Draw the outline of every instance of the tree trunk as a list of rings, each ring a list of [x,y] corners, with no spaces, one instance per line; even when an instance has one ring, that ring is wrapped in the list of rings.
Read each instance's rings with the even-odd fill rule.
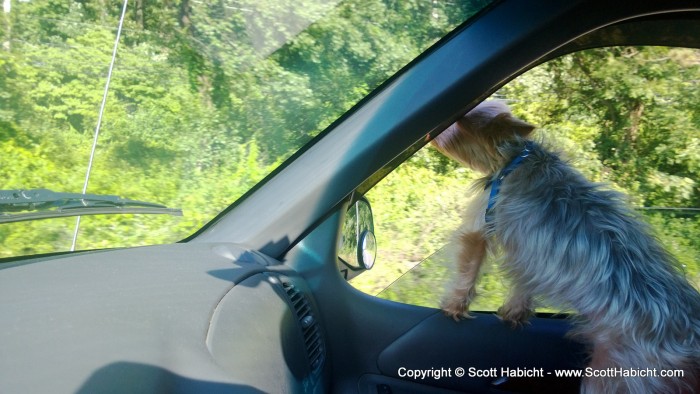
[[[11,0],[3,0],[3,11],[4,11],[3,15],[5,22],[5,39],[2,46],[5,51],[11,51],[11,20],[10,16],[11,8]]]
[[[144,1],[142,0],[136,0],[135,13],[135,17],[136,21],[143,30],[145,30],[146,29],[144,19]]]
[[[630,113],[630,126],[627,131],[626,139],[628,143],[633,147],[638,139],[640,126],[644,110],[644,104],[640,102],[637,102]]]
[[[189,0],[182,0],[180,4],[180,11],[179,18],[180,26],[186,29],[187,32],[190,33],[191,25],[191,21],[190,17],[191,11],[191,5]]]

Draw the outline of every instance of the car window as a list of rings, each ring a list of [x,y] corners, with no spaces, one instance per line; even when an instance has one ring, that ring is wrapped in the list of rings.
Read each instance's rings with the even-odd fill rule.
[[[689,280],[700,289],[700,111],[700,50],[662,47],[614,47],[582,51],[553,60],[531,70],[503,87],[491,97],[507,101],[517,116],[540,127],[534,137],[555,146],[569,161],[592,181],[606,183],[630,196],[630,203],[651,225],[664,246],[676,257]],[[479,175],[444,158],[432,148],[426,146],[372,189],[367,196],[373,205],[378,251],[377,261],[373,269],[353,279],[352,284],[365,292],[405,303],[436,307],[453,272],[454,245],[450,236],[457,227],[467,199],[469,184]],[[508,293],[509,283],[489,261],[477,287],[478,296],[470,309],[492,311],[501,305]],[[558,311],[541,300],[539,311]]]
[[[486,5],[490,1],[444,2],[368,0],[362,1],[260,1],[256,0],[113,2],[96,1],[7,1],[3,1],[3,26],[0,30],[0,172],[0,257],[175,242],[193,234],[384,81]],[[83,214],[78,226],[73,215]]]

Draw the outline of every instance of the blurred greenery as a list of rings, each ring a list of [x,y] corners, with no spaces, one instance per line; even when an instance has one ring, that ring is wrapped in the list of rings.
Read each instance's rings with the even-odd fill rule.
[[[653,227],[655,234],[675,257],[689,280],[700,289],[700,114],[700,51],[693,49],[650,47],[627,47],[588,50],[559,58],[531,70],[500,89],[493,97],[508,101],[516,115],[540,127],[535,137],[554,147],[592,181],[606,183],[628,195],[633,206],[663,208],[696,208],[692,210],[647,209],[639,211]],[[476,175],[443,159],[431,148],[425,147],[368,193],[374,212],[379,251],[375,268],[354,279],[352,284],[365,292],[401,302],[436,307],[451,277],[454,261],[450,236],[457,227],[467,198],[469,185]],[[493,261],[488,263],[477,288],[478,295],[472,310],[496,310],[507,296],[509,285]],[[542,310],[556,311],[543,303]]]
[[[85,217],[81,224],[78,249],[130,246],[175,242],[189,236],[223,210],[367,94],[451,30],[490,2],[483,0],[432,3],[419,0],[364,0],[358,1],[280,0],[138,0],[129,2],[104,115],[88,192],[155,202],[183,209],[184,217],[136,215]],[[0,175],[2,189],[48,188],[61,192],[81,192],[122,7],[123,0],[5,0],[0,20]],[[0,225],[0,257],[63,251],[70,248],[75,219],[55,219]]]

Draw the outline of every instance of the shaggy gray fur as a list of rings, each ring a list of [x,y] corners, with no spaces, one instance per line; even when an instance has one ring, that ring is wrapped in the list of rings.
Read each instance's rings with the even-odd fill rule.
[[[662,247],[649,228],[625,202],[624,196],[603,186],[589,182],[578,171],[538,144],[534,144],[532,152],[503,182],[495,203],[493,221],[488,223],[472,219],[466,232],[481,231],[490,251],[497,247],[505,252],[502,267],[514,283],[514,293],[506,304],[508,312],[499,311],[506,321],[521,322],[527,318],[533,297],[543,297],[557,304],[573,308],[578,314],[573,335],[592,346],[590,368],[657,369],[683,369],[685,378],[649,377],[589,378],[583,380],[582,393],[665,393],[696,392],[700,385],[700,295],[685,278],[674,258]],[[457,157],[463,152],[472,152],[476,147],[451,150],[449,144],[481,144],[491,140],[473,136],[489,128],[483,117],[503,115],[518,122],[503,104],[490,102],[478,107],[467,115],[457,128],[436,138],[435,145],[444,153],[466,164],[471,163],[469,157]],[[496,150],[502,159],[501,166],[522,151],[525,141],[523,133],[499,130],[505,137],[493,138]],[[455,317],[455,300],[450,300],[445,312]],[[468,129],[470,114],[479,120],[479,127]],[[466,310],[471,299],[456,291]],[[482,189],[493,173],[480,182]],[[490,168],[482,163],[480,168]],[[483,197],[479,203],[483,209]]]
[[[537,146],[522,165],[505,178],[495,206],[493,227],[487,230],[503,248],[506,255],[503,265],[505,272],[519,285],[521,293],[542,296],[574,308],[583,317],[574,334],[600,347],[608,358],[596,367],[683,369],[690,373],[700,365],[700,295],[685,279],[676,267],[673,257],[663,249],[645,224],[623,202],[624,196],[587,181],[582,175],[552,154]],[[592,378],[584,392],[608,392],[655,393],[680,391],[668,379],[642,377],[625,379],[611,379],[607,384]],[[516,143],[510,151],[517,154],[523,149]]]

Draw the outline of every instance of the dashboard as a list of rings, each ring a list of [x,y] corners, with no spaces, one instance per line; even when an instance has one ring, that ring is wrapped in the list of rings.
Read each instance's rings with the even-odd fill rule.
[[[235,245],[221,244],[179,244],[58,256],[4,265],[0,277],[1,313],[4,333],[0,338],[0,392],[220,392],[325,392],[328,388],[328,367],[324,332],[318,318],[317,307],[304,282],[288,268],[271,258]]]

